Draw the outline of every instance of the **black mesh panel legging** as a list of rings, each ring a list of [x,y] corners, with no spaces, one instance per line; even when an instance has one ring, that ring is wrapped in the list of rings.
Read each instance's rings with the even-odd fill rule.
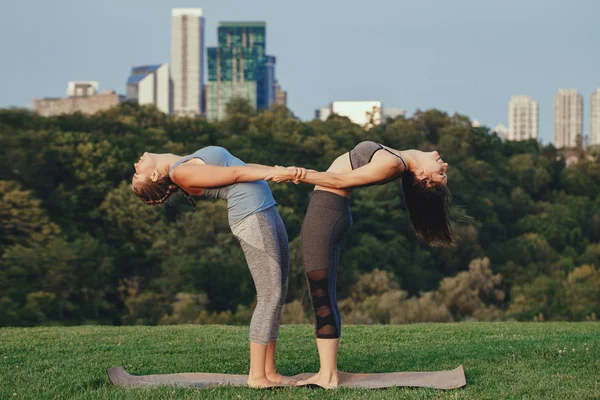
[[[312,194],[306,215],[303,223],[301,236],[302,244],[302,254],[304,269],[315,314],[315,328],[317,338],[325,338],[332,339],[339,338],[341,333],[341,320],[336,298],[336,282],[339,259],[339,246],[350,230],[352,223],[349,199],[327,191],[315,190]]]

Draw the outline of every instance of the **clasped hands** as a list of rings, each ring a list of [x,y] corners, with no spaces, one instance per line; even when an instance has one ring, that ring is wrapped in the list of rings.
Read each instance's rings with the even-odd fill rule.
[[[291,166],[287,167],[279,166],[275,166],[272,172],[266,176],[264,180],[271,181],[279,183],[294,182],[296,184],[300,183],[302,179],[306,178],[307,173],[314,170],[307,170],[306,168]]]

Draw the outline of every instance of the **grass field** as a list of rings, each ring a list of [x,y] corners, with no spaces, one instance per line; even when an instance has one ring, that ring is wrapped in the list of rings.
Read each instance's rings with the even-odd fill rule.
[[[247,327],[210,326],[114,327],[88,326],[77,327],[9,328],[0,329],[0,399],[272,399],[388,399],[600,399],[600,323],[462,323],[458,324],[421,324],[398,326],[344,326],[338,368],[350,372],[367,372],[416,371],[451,369],[463,364],[467,380],[467,388],[445,391],[426,389],[393,388],[384,390],[341,389],[334,391],[300,388],[285,388],[268,391],[244,388],[229,388],[199,389],[166,387],[142,389],[123,389],[110,385],[105,372],[108,367],[123,365],[131,374],[148,374],[186,372],[247,373],[248,365]],[[278,360],[278,367],[281,373],[289,375],[317,370],[319,364],[311,326],[282,326]]]

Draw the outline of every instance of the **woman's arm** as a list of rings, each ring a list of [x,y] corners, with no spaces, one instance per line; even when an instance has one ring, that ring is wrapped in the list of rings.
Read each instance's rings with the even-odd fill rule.
[[[250,167],[254,167],[263,169],[267,168],[269,169],[273,168],[273,167],[260,164],[247,163],[246,165]]]
[[[275,171],[274,167],[254,165],[225,167],[209,165],[193,164],[187,165],[183,164],[176,167],[170,175],[174,183],[183,188],[208,188],[224,186],[236,183],[245,182],[251,182],[261,180],[267,180],[271,178]]]
[[[392,160],[383,159],[376,162],[372,162],[354,170],[344,173],[308,171],[294,167],[290,167],[286,169],[277,168],[275,173],[270,179],[277,182],[281,182],[290,181],[290,173],[295,173],[291,180],[302,182],[335,189],[344,189],[362,186],[385,181],[391,179],[404,171],[403,165],[399,167],[398,163]]]

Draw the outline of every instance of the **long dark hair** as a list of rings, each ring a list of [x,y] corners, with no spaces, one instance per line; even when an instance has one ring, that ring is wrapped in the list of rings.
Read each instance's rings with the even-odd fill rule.
[[[416,234],[424,240],[429,246],[450,246],[456,239],[449,220],[451,200],[450,190],[444,185],[429,181],[428,179],[417,180],[415,175],[412,171],[406,170],[402,177],[402,186],[404,194],[405,203],[408,210],[412,226]]]
[[[157,205],[165,203],[172,194],[180,190],[187,196],[187,200],[190,205],[195,208],[196,206],[196,200],[172,181],[169,176],[165,176],[153,182],[149,177],[145,182],[140,183],[136,186],[132,186],[133,191],[138,198],[149,205]]]

